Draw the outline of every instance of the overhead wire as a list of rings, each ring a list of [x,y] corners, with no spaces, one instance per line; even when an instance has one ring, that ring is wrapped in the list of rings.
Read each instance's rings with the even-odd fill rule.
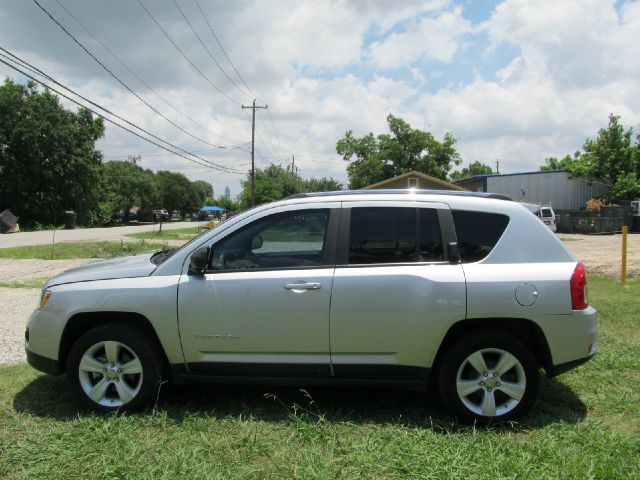
[[[186,130],[174,122],[146,101],[115,74],[100,60],[90,51],[70,32],[47,10],[40,4],[38,0],[32,0],[50,19],[97,63],[112,77],[121,85],[156,114],[160,116],[179,130],[191,137],[203,143],[213,147],[222,149],[226,148],[225,146],[217,145],[196,136]]]
[[[105,43],[101,40],[81,21],[59,0],[55,0],[58,5],[78,24],[98,43],[123,67],[141,83],[157,96],[162,102],[186,119],[202,129],[226,142],[233,143],[221,135],[212,131],[205,126],[182,111],[172,103],[170,102],[155,89],[114,53]]]
[[[267,103],[259,98],[252,90],[248,85],[235,66],[231,60],[229,56],[219,40],[212,26],[200,5],[198,0],[194,0],[211,33],[227,60],[236,74],[243,84],[251,94],[255,98],[259,100],[263,103]]]
[[[253,96],[253,98],[257,99],[263,103],[268,103],[260,98],[249,86],[240,73],[233,62],[216,34],[212,25],[201,6],[198,0],[194,0],[194,1],[207,25],[212,36],[218,45],[223,54],[234,71],[242,83]],[[272,118],[270,110],[267,111],[280,151],[280,155],[286,158],[286,156],[282,149],[282,143]],[[273,144],[271,140],[270,135],[267,130],[267,136],[269,137],[269,141]],[[177,0],[173,0],[175,4]]]
[[[207,77],[176,43],[156,19],[147,8],[141,0],[137,0],[138,3],[155,24],[161,31],[170,42],[187,61],[200,75],[206,81],[219,93],[223,96],[235,103],[241,105],[241,102],[225,93]]]
[[[68,88],[54,80],[49,80],[82,99],[88,103],[129,124],[148,135],[170,146],[170,148],[146,137],[126,127],[103,114],[87,106],[65,94],[59,90],[14,65],[17,64],[33,73],[37,68],[33,67],[33,70],[23,61],[0,46],[1,50],[11,55],[0,54],[0,62],[55,93],[81,107],[85,108],[99,117],[116,126],[132,134],[141,139],[175,155],[202,166],[224,172],[237,174],[242,173],[217,164],[185,150],[167,141],[162,139],[105,108]],[[46,74],[42,73],[37,74],[49,79],[53,78]],[[198,159],[191,158],[180,152],[183,152]],[[19,61],[13,59],[12,57],[18,58]]]
[[[173,0],[173,2],[192,32],[199,42],[210,58],[218,68],[233,85],[239,91],[244,95],[250,98],[253,98],[251,94],[248,93],[239,87],[233,79],[232,79],[218,62],[203,41],[187,17],[182,9],[179,5],[176,0]]]

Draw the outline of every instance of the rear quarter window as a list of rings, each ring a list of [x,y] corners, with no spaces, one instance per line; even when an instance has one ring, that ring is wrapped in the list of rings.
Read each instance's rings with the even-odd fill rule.
[[[509,218],[507,215],[474,211],[458,210],[452,210],[453,219],[462,262],[465,263],[477,262],[489,255],[504,232],[509,222]]]

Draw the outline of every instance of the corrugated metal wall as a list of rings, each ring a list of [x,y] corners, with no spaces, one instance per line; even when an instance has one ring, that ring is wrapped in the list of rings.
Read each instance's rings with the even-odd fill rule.
[[[515,200],[539,204],[550,204],[556,210],[577,210],[585,207],[585,203],[592,198],[606,196],[608,192],[608,187],[597,180],[583,177],[574,177],[570,172],[548,172],[487,177],[487,192],[504,194]]]

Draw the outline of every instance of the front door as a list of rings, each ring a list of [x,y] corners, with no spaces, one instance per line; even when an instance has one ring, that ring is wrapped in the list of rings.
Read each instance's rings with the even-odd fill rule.
[[[212,245],[213,252],[210,268],[204,276],[182,276],[179,288],[178,310],[181,339],[186,361],[192,373],[213,375],[295,377],[330,376],[329,333],[329,314],[334,257],[332,238],[337,232],[337,208],[292,209],[278,211],[241,226]]]

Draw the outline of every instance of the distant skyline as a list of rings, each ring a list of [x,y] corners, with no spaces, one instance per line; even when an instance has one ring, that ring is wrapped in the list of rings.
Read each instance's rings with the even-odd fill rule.
[[[256,166],[261,169],[271,163],[288,164],[293,153],[301,176],[332,176],[346,183],[346,163],[335,153],[335,143],[350,128],[357,135],[385,133],[388,113],[402,117],[414,127],[429,130],[439,137],[448,131],[454,135],[465,166],[476,159],[494,167],[498,159],[502,174],[537,169],[547,156],[562,156],[581,148],[584,140],[606,126],[609,113],[621,115],[624,126],[640,128],[640,56],[636,50],[640,33],[640,1],[587,0],[423,1],[298,1],[248,0],[240,2],[197,0],[164,0],[140,0],[196,68],[185,59],[136,0],[38,0],[62,25],[147,102],[193,136],[187,135],[152,111],[103,70],[30,0],[6,0],[0,4],[1,46],[41,68],[70,87],[159,136],[214,162],[247,173],[251,159],[246,147],[251,138],[250,117],[240,106],[251,104],[254,92],[269,109],[256,113]],[[215,191],[238,195],[242,175],[216,172],[171,155],[107,123],[107,136],[97,143],[107,161],[140,154],[142,168],[174,170],[213,183]],[[96,38],[132,70],[122,67],[69,13],[83,23]],[[26,79],[2,65],[0,75],[22,82]],[[210,144],[242,147],[214,149]],[[208,25],[225,49],[220,49]],[[201,39],[195,36],[183,14]]]

